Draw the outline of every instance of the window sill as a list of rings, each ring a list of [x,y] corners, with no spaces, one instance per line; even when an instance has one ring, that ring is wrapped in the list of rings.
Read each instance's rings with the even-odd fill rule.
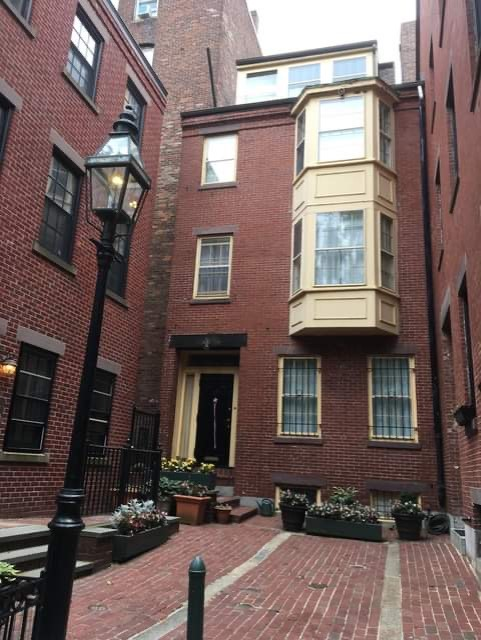
[[[283,436],[278,436],[272,439],[274,444],[294,445],[323,446],[323,441],[321,438],[312,436],[301,436],[297,437]]]
[[[32,249],[34,253],[38,255],[47,260],[65,272],[72,276],[75,276],[77,272],[77,268],[73,265],[56,256],[47,249],[42,246],[38,241],[34,241]]]
[[[459,191],[460,181],[459,174],[455,179],[452,191],[451,199],[449,209],[449,213],[453,213],[454,208],[456,203],[457,197]]]
[[[113,301],[119,305],[126,309],[129,309],[129,305],[126,299],[123,297],[112,291],[108,289],[106,291],[106,296]]]
[[[35,38],[37,33],[36,29],[24,18],[8,0],[0,0],[0,3],[4,5],[6,8],[19,23],[30,38]]]
[[[393,441],[375,440],[371,440],[367,443],[368,448],[378,448],[399,449],[420,450],[422,447],[420,443],[416,442]]]
[[[199,187],[199,191],[214,189],[218,189],[229,188],[237,187],[238,185],[237,181],[233,181],[229,182],[218,183],[208,184],[204,184]]]
[[[61,73],[68,82],[76,91],[83,99],[92,110],[98,115],[101,112],[97,106],[90,96],[81,89],[75,82],[65,69]]]
[[[228,298],[207,298],[205,299],[192,299],[189,304],[194,305],[217,304],[230,304],[232,299]]]
[[[49,453],[25,453],[4,451],[0,451],[0,463],[16,463],[39,464],[49,464]]]

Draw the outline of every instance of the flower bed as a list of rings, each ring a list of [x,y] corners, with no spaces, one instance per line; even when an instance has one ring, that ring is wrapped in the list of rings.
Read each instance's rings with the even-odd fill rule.
[[[155,547],[166,541],[169,535],[169,530],[164,514],[157,510],[152,501],[131,500],[128,504],[120,506],[114,513],[112,517],[112,523],[117,531],[112,540],[112,558],[114,562],[123,562]]]
[[[215,489],[216,481],[215,467],[213,464],[197,463],[195,459],[187,458],[189,459],[175,458],[170,459],[162,458],[162,470],[160,474],[160,478],[166,478],[173,481],[186,481],[198,485],[202,485],[211,490]]]

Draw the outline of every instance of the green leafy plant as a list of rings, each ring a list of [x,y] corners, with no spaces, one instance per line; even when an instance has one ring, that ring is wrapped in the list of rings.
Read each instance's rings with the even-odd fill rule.
[[[305,494],[301,493],[294,492],[288,489],[281,492],[280,499],[280,505],[285,506],[302,507],[307,508],[310,504],[309,500]]]
[[[179,494],[180,488],[182,481],[178,480],[172,480],[168,478],[162,477],[159,480],[159,497],[170,497],[176,494]]]
[[[149,529],[166,525],[167,523],[165,515],[156,509],[152,500],[145,501],[135,500],[131,500],[128,504],[119,506],[113,514],[111,519],[112,523],[121,535],[134,535]]]
[[[391,511],[393,517],[400,515],[403,516],[409,516],[419,518],[425,518],[426,516],[422,509],[419,505],[416,498],[414,496],[402,495],[399,501],[395,502]]]
[[[379,514],[373,509],[358,502],[351,504],[342,504],[338,502],[332,502],[328,501],[318,505],[313,505],[308,508],[308,516],[353,522],[373,524],[379,522]]]
[[[179,472],[193,472],[209,474],[215,472],[215,465],[208,463],[198,463],[195,458],[185,458],[176,457],[172,458],[162,458],[162,471]]]
[[[21,572],[15,568],[12,564],[2,561],[0,564],[0,585],[4,585],[14,581],[19,574]]]
[[[334,503],[346,505],[351,505],[357,503],[356,497],[358,492],[355,488],[351,487],[333,487],[329,498],[329,502]]]

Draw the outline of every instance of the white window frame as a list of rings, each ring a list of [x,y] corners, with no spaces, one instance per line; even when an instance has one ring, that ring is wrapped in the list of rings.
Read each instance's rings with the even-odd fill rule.
[[[341,82],[350,79],[366,77],[367,73],[367,56],[354,56],[349,58],[334,58],[332,61],[332,82]],[[353,74],[348,74],[336,76],[335,73],[335,69],[336,63],[349,62],[360,59],[364,59],[365,69],[363,73],[352,75]]]
[[[145,14],[140,14],[139,9],[142,4],[148,4],[152,5],[155,1],[155,9],[149,8],[148,12],[149,17],[157,17],[158,13],[158,0],[136,0],[135,13],[135,20],[139,20],[143,19],[140,16]]]
[[[314,356],[305,356],[301,357],[281,356],[278,361],[278,426],[277,430],[278,436],[285,438],[308,438],[306,439],[320,438],[321,434],[321,358]],[[284,430],[284,423],[283,400],[286,395],[284,392],[284,372],[285,362],[295,360],[301,361],[306,360],[311,360],[315,361],[316,381],[316,394],[317,398],[316,409],[317,412],[316,421],[317,428],[316,433],[306,430],[296,428],[295,432]],[[300,397],[313,397],[302,393]]]
[[[287,74],[287,80],[288,84],[287,89],[287,97],[297,97],[302,91],[306,86],[315,86],[321,83],[321,66],[320,62],[306,62],[305,64],[299,65],[289,66]],[[301,69],[304,67],[313,67],[317,65],[319,72],[318,79],[310,81],[302,81],[290,82],[289,77],[291,70]],[[291,89],[296,89],[299,88],[298,94],[290,95]]]
[[[302,171],[305,167],[305,150],[306,116],[306,110],[304,109],[299,115],[296,121],[296,139],[295,162],[295,173],[297,177]],[[302,165],[303,166],[299,167],[299,153],[302,152]]]
[[[375,441],[402,442],[418,442],[417,408],[415,370],[415,360],[413,356],[384,355],[370,356],[368,359],[368,382],[369,404],[369,439]],[[374,406],[373,383],[374,361],[379,359],[390,360],[407,360],[409,369],[409,388],[410,410],[411,430],[410,437],[395,436],[378,435],[374,423]],[[391,396],[397,398],[406,396]]]
[[[380,261],[379,269],[380,273],[379,282],[380,280],[380,286],[391,291],[396,291],[397,283],[397,279],[396,250],[396,227],[395,220],[390,216],[383,212],[380,212],[379,223],[379,239]],[[392,260],[392,286],[390,286],[383,281],[383,254]],[[383,246],[383,219],[388,220],[391,224],[391,245],[390,249]]]
[[[139,45],[141,49],[143,54],[150,66],[153,66],[153,60],[154,56],[155,46],[151,44],[149,44],[141,45],[143,44]]]
[[[275,69],[270,69],[258,71],[247,72],[244,81],[245,92],[244,99],[245,103],[254,103],[267,101],[276,99],[278,96],[279,86],[279,71],[276,67]],[[275,76],[275,83],[272,89],[272,93],[268,93],[258,96],[250,96],[248,90],[248,80],[252,77],[259,77],[261,76]]]
[[[366,153],[366,116],[365,101],[363,95],[352,95],[342,98],[335,98],[323,99],[319,101],[318,149],[318,162],[323,163],[342,162],[364,158]],[[329,103],[345,103],[349,101],[351,102],[356,101],[362,104],[362,126],[351,126],[334,129],[323,129],[323,121],[322,110],[323,106]],[[322,158],[322,142],[323,134],[329,134],[332,136],[351,131],[361,131],[363,144],[361,153],[348,154],[340,157]]]
[[[213,235],[211,236],[198,236],[197,241],[195,271],[193,298],[196,299],[228,299],[230,295],[231,276],[232,268],[233,240],[233,235]],[[222,241],[229,245],[229,258],[227,264],[223,265],[215,265],[223,268],[228,267],[227,284],[227,288],[225,291],[213,292],[199,292],[199,284],[201,267],[200,262],[202,246],[214,240],[217,245]]]
[[[293,225],[292,250],[292,264],[291,287],[291,293],[294,294],[302,289],[302,254],[303,232],[303,220],[302,218]],[[296,253],[296,229],[300,229],[299,251]],[[298,286],[296,286],[295,277],[295,268],[298,264]]]
[[[379,103],[379,158],[381,162],[390,168],[393,166],[393,146],[392,129],[393,125],[392,110],[390,106],[380,100]],[[383,159],[383,142],[387,143],[388,155],[387,159]],[[387,115],[388,129],[383,128],[384,119],[383,116],[383,110]]]
[[[366,285],[366,256],[367,252],[366,241],[366,220],[365,211],[361,209],[349,210],[323,212],[317,212],[315,218],[315,228],[314,273],[314,285],[316,288],[325,287],[335,287],[333,288],[345,287],[362,286]],[[352,214],[350,213],[362,214],[363,236],[362,246],[363,256],[363,278],[356,282],[349,282],[317,283],[316,270],[317,256],[318,252],[324,252],[333,251],[341,252],[345,250],[361,249],[361,245],[357,246],[317,247],[317,221],[319,216],[333,215]]]
[[[204,139],[203,151],[202,168],[201,184],[207,186],[219,184],[229,184],[235,182],[237,177],[237,164],[238,142],[238,134],[223,134],[225,135],[206,136]],[[211,162],[233,161],[233,171],[229,180],[220,181],[207,181],[207,165],[209,161],[209,142],[214,139],[221,139],[219,138],[232,139],[233,145],[232,152],[232,157],[228,157]]]

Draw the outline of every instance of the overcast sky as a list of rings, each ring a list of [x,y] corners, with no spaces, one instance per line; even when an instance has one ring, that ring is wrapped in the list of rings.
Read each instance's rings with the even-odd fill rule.
[[[399,44],[401,23],[415,19],[415,0],[247,0],[250,10],[257,10],[260,19],[259,35],[263,55],[328,46],[366,40],[377,40],[379,48],[379,62],[395,61],[398,75],[399,73]]]

